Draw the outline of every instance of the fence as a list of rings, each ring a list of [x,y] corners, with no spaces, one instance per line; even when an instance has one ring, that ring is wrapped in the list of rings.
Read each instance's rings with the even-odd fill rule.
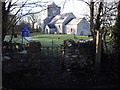
[[[3,70],[6,72],[13,72],[21,70],[35,69],[39,71],[44,73],[47,72],[56,72],[61,71],[62,67],[62,63],[63,59],[61,49],[61,47],[41,47],[41,50],[38,50],[34,48],[32,50],[34,51],[28,51],[27,54],[20,53],[17,51],[20,51],[16,49],[15,51],[15,49],[11,51],[11,53],[9,52],[3,55]]]
[[[32,59],[31,57],[32,61],[32,63],[33,61],[35,65],[33,65],[34,68],[38,68],[39,66],[39,70],[43,72],[55,72],[60,71],[62,67],[61,68],[62,64],[61,66],[63,58],[62,55],[61,51],[61,47],[41,47],[41,52],[39,53],[35,52],[37,53],[33,55],[32,53]]]

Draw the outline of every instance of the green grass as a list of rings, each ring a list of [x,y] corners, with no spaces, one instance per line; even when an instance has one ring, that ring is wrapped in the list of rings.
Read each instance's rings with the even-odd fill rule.
[[[17,37],[18,38],[14,38],[13,36],[12,42],[14,43],[14,42],[18,43],[22,43],[22,38],[19,34]],[[7,35],[4,40],[5,41],[9,42],[11,38],[11,35]],[[24,38],[23,40],[23,44],[26,44],[27,42]]]
[[[42,45],[42,46],[47,47],[52,46],[52,40],[53,42],[53,46],[56,47],[62,45],[64,40],[69,39],[71,39],[75,41],[76,42],[80,39],[84,39],[85,40],[92,39],[87,37],[88,36],[83,36],[75,35],[76,39],[75,40],[74,35],[60,34],[49,34],[35,33],[31,33],[30,36],[31,37],[35,40],[39,41]],[[22,37],[19,35],[17,38],[13,38],[12,42],[22,43]],[[9,35],[7,35],[5,39],[5,41],[9,41],[11,36]],[[23,44],[26,44],[27,42],[24,38],[23,40]]]
[[[59,46],[63,44],[63,41],[67,39],[71,39],[75,41],[76,42],[80,39],[82,38],[86,40],[88,40],[88,37],[86,36],[81,36],[75,35],[75,36],[77,39],[74,38],[74,35],[60,34],[35,34],[37,33],[33,34],[33,32],[30,36],[34,39],[41,42],[42,46],[52,46],[52,40],[53,42],[53,46]]]
[[[31,33],[30,36],[31,37],[35,40],[39,41],[43,47],[51,47],[52,45],[52,40],[53,42],[53,46],[55,47],[63,45],[63,41],[67,39],[71,39],[75,41],[76,42],[80,39],[88,40],[92,38],[88,38],[87,36],[83,36],[75,35],[75,36],[77,39],[74,38],[74,35],[60,34],[49,34],[35,33]],[[110,51],[112,50],[112,39],[108,36],[106,36],[106,40],[109,52]],[[12,42],[22,43],[22,37],[20,35],[16,38],[13,38]],[[8,41],[9,42],[11,36],[9,35],[7,35],[5,39],[5,41]],[[23,40],[23,44],[27,44],[25,43],[29,42],[24,39]]]

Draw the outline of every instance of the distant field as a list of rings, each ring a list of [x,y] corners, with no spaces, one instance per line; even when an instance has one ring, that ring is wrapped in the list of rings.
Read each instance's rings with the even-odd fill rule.
[[[74,35],[66,35],[66,34],[38,34],[38,33],[36,34],[36,33],[33,33],[30,35],[34,39],[41,42],[42,46],[52,46],[52,44],[53,44],[53,46],[59,46],[62,45],[64,40],[66,40],[66,39],[71,39],[74,40],[76,43],[79,39],[81,39],[81,38],[85,40],[87,40],[91,38],[88,38],[88,36],[79,36],[79,35],[75,35],[75,38],[74,38]],[[52,43],[53,42],[53,43]]]

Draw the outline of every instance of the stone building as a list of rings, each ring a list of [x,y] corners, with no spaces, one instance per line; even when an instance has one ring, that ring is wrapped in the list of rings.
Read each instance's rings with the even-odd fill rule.
[[[53,4],[46,6],[48,7],[47,10],[47,17],[44,19],[43,32],[47,34],[68,34],[83,35],[91,35],[90,29],[90,25],[86,19],[84,18],[76,18],[74,14],[72,12],[68,13],[64,13],[60,14],[60,7],[58,6],[54,3],[51,3]]]
[[[81,35],[91,35],[90,29],[90,25],[86,19],[84,18],[76,18],[72,20],[66,25],[67,34]]]
[[[45,32],[44,29],[45,31],[45,27],[55,16],[60,14],[60,11],[61,7],[57,6],[53,1],[53,3],[47,6],[47,10],[45,12],[46,17],[43,22],[43,30],[41,31]]]
[[[74,18],[75,18],[74,14],[72,13],[66,13],[58,15],[57,15],[51,20],[52,21],[47,24],[49,25],[46,25],[45,32],[46,33],[50,34],[52,30],[52,33],[63,34],[67,34],[66,31],[66,27],[65,27],[67,23],[73,19]],[[54,32],[53,30],[54,27]],[[52,26],[52,27],[51,28],[51,26]],[[50,32],[47,32],[48,31]]]

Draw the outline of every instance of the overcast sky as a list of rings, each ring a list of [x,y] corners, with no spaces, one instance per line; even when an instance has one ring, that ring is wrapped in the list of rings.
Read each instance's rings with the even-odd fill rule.
[[[89,6],[85,3],[79,0],[32,0],[28,0],[28,2],[31,2],[40,1],[42,2],[38,4],[41,5],[45,6],[51,4],[53,2],[54,2],[59,6],[61,7],[61,13],[65,13],[72,12],[74,13],[76,17],[84,17],[84,16],[89,14]],[[41,7],[39,6],[36,8],[32,8],[31,12],[38,11],[42,10],[41,9]],[[110,1],[108,2],[115,1],[119,1],[117,0],[103,0],[106,1]],[[19,0],[19,2],[25,1],[27,0]],[[91,0],[86,0],[84,1],[90,2]],[[22,11],[28,10],[28,8],[26,8]],[[65,6],[64,3],[65,1],[66,1]],[[63,5],[64,5],[64,9],[63,10]],[[94,1],[96,1],[96,0],[92,0]],[[12,0],[15,1],[17,0]],[[101,0],[98,0],[99,1]]]
[[[66,3],[65,0],[27,0],[30,2],[40,1],[43,2],[45,1],[45,3],[40,3],[40,5],[44,5],[45,6],[51,4],[52,2],[56,2],[54,3],[61,7],[61,13],[65,13],[72,12],[74,13],[76,17],[84,16],[84,14],[89,14],[89,9],[88,5],[83,2],[82,2],[78,0],[66,0]],[[34,11],[38,11],[42,8],[40,7],[36,8],[33,9],[33,7],[31,12]],[[27,10],[29,8],[26,8],[23,10]],[[64,4],[64,9],[63,10],[63,6]],[[18,0],[21,2],[22,0]],[[64,3],[65,1],[65,6]],[[17,0],[13,0],[15,1]],[[26,1],[24,0],[22,1]]]

